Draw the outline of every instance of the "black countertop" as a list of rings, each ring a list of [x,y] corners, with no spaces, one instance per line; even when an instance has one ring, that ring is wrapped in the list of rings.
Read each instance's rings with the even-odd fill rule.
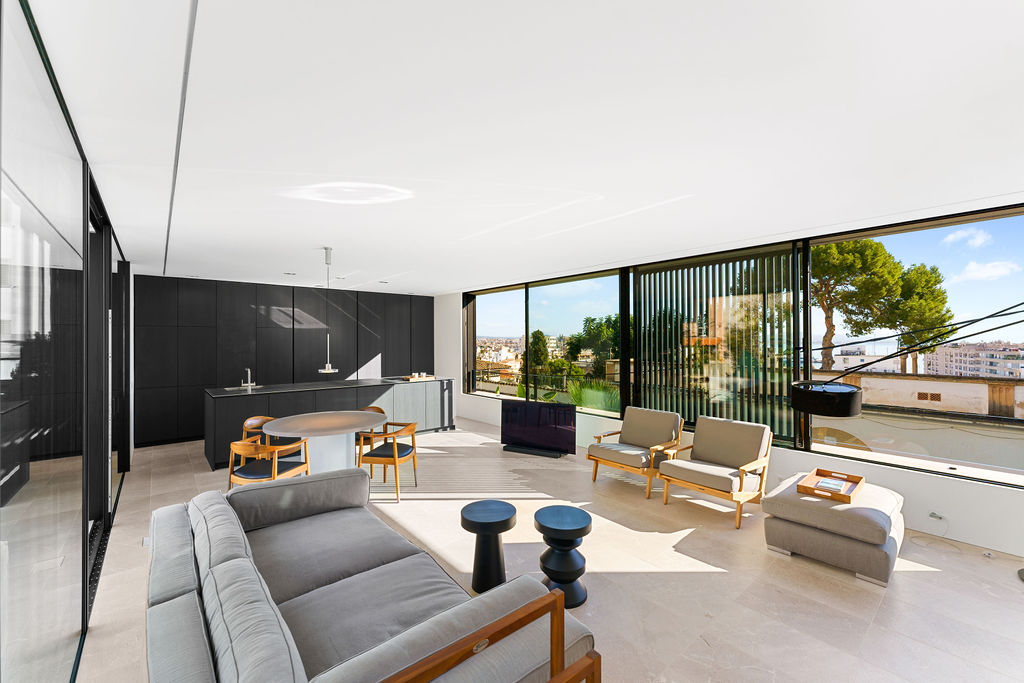
[[[213,398],[259,395],[305,391],[312,391],[345,388],[410,384],[435,381],[451,380],[451,378],[441,377],[413,382],[397,377],[388,378],[345,380],[337,380],[301,383],[260,385],[252,388],[230,387],[221,387],[207,388],[205,393]]]

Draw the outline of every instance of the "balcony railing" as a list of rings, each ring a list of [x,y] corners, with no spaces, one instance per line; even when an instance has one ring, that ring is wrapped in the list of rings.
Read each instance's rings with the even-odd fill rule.
[[[571,403],[582,409],[600,414],[618,416],[620,411],[619,383],[595,377],[573,377],[565,375],[539,374],[530,374],[528,387],[521,374],[484,370],[476,370],[475,375],[476,393],[494,395],[508,398],[515,397],[526,399],[528,394],[531,400],[566,403]]]

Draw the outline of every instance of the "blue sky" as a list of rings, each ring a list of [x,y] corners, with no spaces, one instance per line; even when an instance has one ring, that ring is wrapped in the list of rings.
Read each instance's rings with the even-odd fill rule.
[[[980,317],[1024,300],[1024,215],[944,228],[898,234],[878,238],[894,256],[906,266],[919,263],[938,266],[943,275],[954,320]],[[531,329],[541,329],[548,335],[571,334],[579,330],[585,316],[603,316],[617,312],[617,277],[609,276],[540,287],[531,288]],[[522,290],[516,290],[477,297],[477,331],[480,336],[498,336],[517,337],[523,334],[524,298]],[[968,340],[1002,340],[1024,342],[1024,323]],[[813,316],[814,341],[819,342],[824,325],[820,311],[815,310]],[[1008,317],[966,328],[961,334],[998,325],[1018,318]],[[836,343],[850,340],[840,321]],[[880,342],[868,351],[885,352],[895,347]],[[883,336],[887,331],[875,331],[870,336]]]
[[[878,238],[892,255],[906,266],[921,263],[938,266],[944,276],[949,305],[956,321],[981,317],[1024,300],[1024,215],[944,228],[898,234]],[[964,341],[999,340],[1024,342],[1024,323],[1016,326],[972,338]],[[959,335],[1024,318],[1023,314],[1017,317],[1004,317],[965,328]],[[824,317],[815,309],[813,326],[815,341],[820,341]],[[850,339],[842,328],[837,335],[837,342]],[[879,343],[875,350],[882,352],[895,347]],[[869,336],[883,336],[886,331],[875,331]]]

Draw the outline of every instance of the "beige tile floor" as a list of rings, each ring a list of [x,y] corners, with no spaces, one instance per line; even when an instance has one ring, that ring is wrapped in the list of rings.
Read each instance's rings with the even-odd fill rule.
[[[581,454],[556,460],[502,452],[494,427],[461,420],[457,431],[419,436],[419,487],[403,466],[403,502],[395,504],[391,484],[383,485],[379,470],[372,486],[373,508],[384,520],[428,549],[464,585],[468,585],[475,538],[459,526],[459,508],[477,498],[503,498],[518,507],[518,526],[503,536],[508,576],[527,573],[540,577],[536,559],[544,546],[532,523],[532,512],[545,505],[565,503],[581,506],[594,516],[593,530],[580,547],[587,559],[588,602],[572,612],[593,630],[607,681],[757,681],[761,680],[956,681],[1024,680],[1024,585],[1015,576],[1024,559],[910,531],[888,590],[856,579],[850,574],[803,558],[782,556],[765,550],[760,507],[751,505],[741,530],[733,529],[733,513],[713,500],[676,494],[665,507],[657,494],[645,501],[640,480],[603,469],[595,485]],[[188,499],[199,491],[225,487],[225,471],[209,472],[199,442],[139,450],[123,490],[83,657],[80,681],[145,681],[145,603],[149,555],[143,545],[151,509]]]

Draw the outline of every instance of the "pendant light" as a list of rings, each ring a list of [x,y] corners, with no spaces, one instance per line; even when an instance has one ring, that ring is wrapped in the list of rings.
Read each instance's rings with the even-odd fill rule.
[[[330,274],[332,251],[332,247],[323,247],[326,270],[326,274],[325,291],[324,295],[326,304],[325,311],[329,310],[328,292],[330,288]],[[326,356],[324,368],[317,369],[319,374],[334,374],[338,373],[338,369],[332,367],[330,360],[330,333],[329,326],[326,326],[327,333],[326,336]]]

